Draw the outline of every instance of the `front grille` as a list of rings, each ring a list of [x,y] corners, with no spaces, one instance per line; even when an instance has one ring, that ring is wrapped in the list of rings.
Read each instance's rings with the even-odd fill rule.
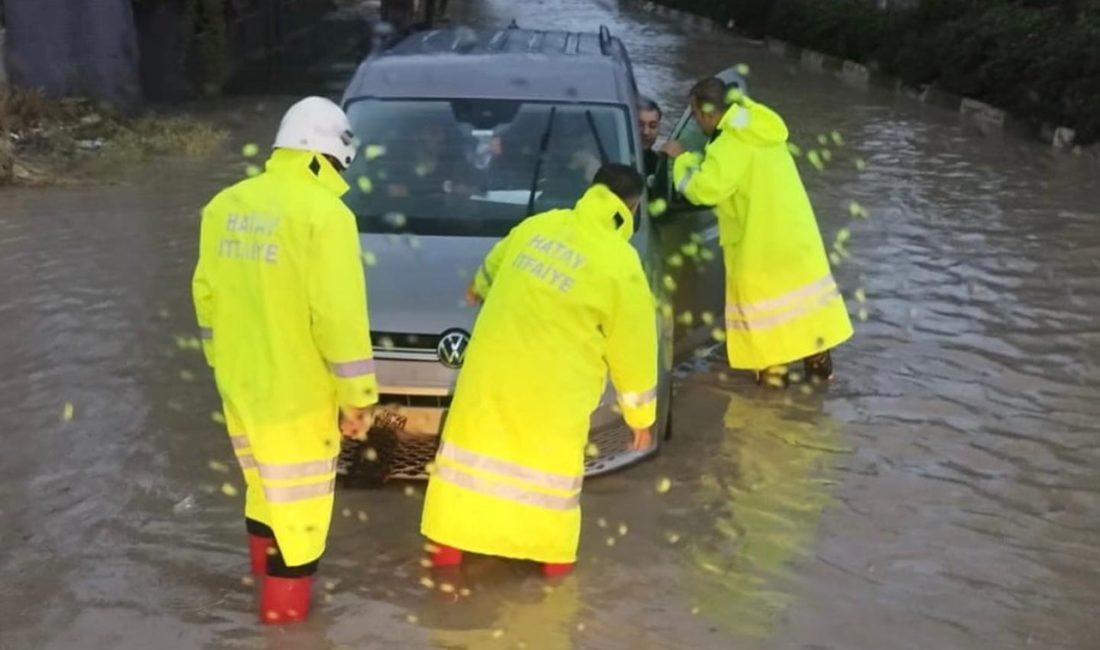
[[[377,331],[371,333],[372,346],[378,350],[436,350],[441,338],[440,334],[424,334],[385,332]]]
[[[386,394],[379,395],[379,405],[383,406],[390,405],[410,407],[431,408],[449,408],[453,397],[449,395],[420,395]]]

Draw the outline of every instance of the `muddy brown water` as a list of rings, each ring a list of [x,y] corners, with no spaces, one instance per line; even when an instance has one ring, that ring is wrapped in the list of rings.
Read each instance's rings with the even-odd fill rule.
[[[804,146],[835,129],[848,141],[825,172],[805,172],[827,242],[848,227],[852,255],[835,269],[856,314],[855,289],[866,290],[867,321],[857,320],[857,338],[837,353],[838,380],[824,392],[767,393],[723,371],[719,358],[702,359],[679,372],[674,440],[656,460],[587,485],[580,571],[550,592],[528,567],[481,559],[425,588],[418,526],[421,486],[340,493],[311,621],[295,628],[264,629],[255,622],[253,587],[248,586],[240,497],[223,494],[222,484],[241,485],[236,473],[212,470],[211,461],[232,465],[231,449],[210,414],[219,406],[201,358],[175,341],[193,335],[189,283],[197,232],[196,211],[217,188],[241,176],[240,144],[268,141],[286,98],[228,100],[217,115],[235,127],[233,148],[205,162],[157,161],[120,186],[0,191],[0,432],[0,649],[340,648],[720,649],[1045,648],[1100,648],[1100,333],[1100,188],[1097,165],[1018,140],[984,137],[947,114],[879,91],[855,91],[726,34],[610,2],[452,1],[452,12],[472,23],[577,28],[606,23],[628,43],[641,85],[676,113],[693,78],[742,61],[750,66],[753,94],[781,110]],[[852,221],[850,201],[864,205],[871,218]],[[438,589],[453,584],[457,599]]]

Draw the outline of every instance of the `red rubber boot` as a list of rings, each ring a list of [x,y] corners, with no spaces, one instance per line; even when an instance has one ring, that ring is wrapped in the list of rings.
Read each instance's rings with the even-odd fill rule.
[[[463,559],[463,553],[461,550],[434,542],[430,542],[434,549],[430,551],[430,557],[433,567],[442,567],[457,566],[461,564]]]
[[[301,622],[308,618],[312,583],[312,576],[296,578],[282,578],[268,575],[264,580],[261,601],[261,608],[260,612],[261,620],[264,624],[279,624]]]
[[[266,575],[266,570],[268,558],[270,554],[270,549],[274,548],[274,539],[249,534],[249,543],[251,570],[252,575],[258,577]]]
[[[575,565],[572,563],[544,563],[542,569],[544,577],[549,578],[555,578],[567,576],[572,573]]]

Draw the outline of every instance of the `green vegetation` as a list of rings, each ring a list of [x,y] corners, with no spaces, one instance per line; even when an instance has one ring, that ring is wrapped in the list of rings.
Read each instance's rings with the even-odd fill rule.
[[[933,85],[945,91],[990,103],[1038,126],[1043,123],[1076,128],[1078,144],[1100,141],[1100,136],[1100,57],[1100,0],[917,0],[891,3],[884,11],[871,0],[657,0],[662,3],[713,18],[724,24],[732,19],[739,30],[753,37],[771,36],[801,47],[858,62],[896,77],[913,86]]]

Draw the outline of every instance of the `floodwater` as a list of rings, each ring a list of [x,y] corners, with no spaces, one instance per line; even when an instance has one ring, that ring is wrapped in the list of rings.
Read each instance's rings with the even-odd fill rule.
[[[606,1],[452,0],[451,12],[474,23],[588,29],[606,22],[630,47],[640,84],[676,113],[693,78],[740,62],[750,66],[753,95],[781,110],[807,148],[819,134],[839,130],[847,142],[823,173],[807,166],[806,176],[827,241],[848,227],[850,256],[835,269],[855,314],[861,307],[854,292],[865,289],[867,321],[856,318],[857,337],[836,354],[838,378],[826,391],[773,393],[723,373],[719,358],[702,359],[682,372],[675,401],[676,435],[656,461],[589,483],[578,574],[551,591],[526,567],[488,560],[473,561],[455,581],[471,595],[455,597],[421,584],[420,487],[341,493],[309,623],[285,629],[257,625],[238,496],[223,494],[223,484],[240,487],[238,475],[210,468],[211,461],[232,465],[231,448],[210,415],[218,406],[208,373],[196,352],[178,347],[175,337],[193,335],[188,284],[197,235],[196,210],[217,188],[241,176],[240,144],[267,141],[287,100],[233,99],[219,115],[237,128],[234,150],[208,161],[161,161],[122,186],[0,191],[0,432],[0,649],[294,648],[767,649],[1086,649],[1100,647],[1100,358],[1100,187],[1097,164],[1019,140],[983,136],[948,114],[884,91],[856,91],[719,31]],[[865,206],[869,219],[851,220],[849,202]]]

